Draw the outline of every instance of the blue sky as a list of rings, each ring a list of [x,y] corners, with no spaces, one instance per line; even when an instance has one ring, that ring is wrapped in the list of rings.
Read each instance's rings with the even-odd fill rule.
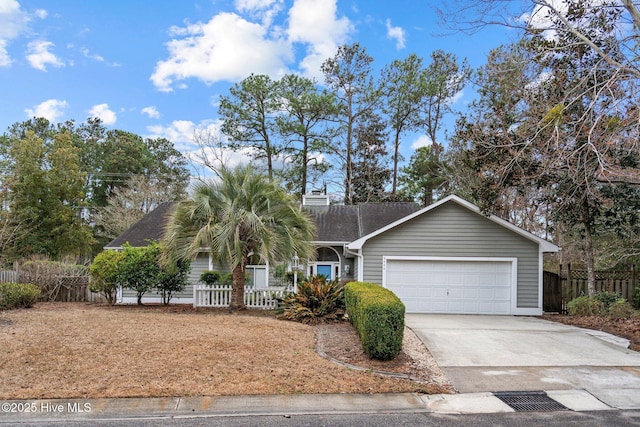
[[[220,95],[226,95],[230,86],[252,73],[267,74],[278,79],[283,73],[299,73],[323,81],[318,67],[342,43],[359,42],[375,60],[374,67],[379,69],[392,61],[416,53],[428,62],[430,53],[437,48],[452,52],[461,59],[466,57],[473,68],[482,65],[491,49],[509,41],[510,33],[503,28],[489,28],[473,36],[455,34],[443,37],[434,8],[439,2],[398,0],[209,0],[188,1],[162,0],[147,1],[133,0],[90,1],[81,0],[0,0],[0,133],[14,123],[42,115],[55,123],[71,119],[82,122],[91,116],[100,116],[107,128],[123,129],[147,137],[167,137],[185,152],[191,149],[194,130],[208,128],[214,131],[218,127],[217,104]],[[418,134],[405,137],[402,148],[407,159],[423,139]],[[474,96],[470,88],[459,95],[453,107],[461,110]],[[454,131],[451,118],[446,124],[449,132]]]

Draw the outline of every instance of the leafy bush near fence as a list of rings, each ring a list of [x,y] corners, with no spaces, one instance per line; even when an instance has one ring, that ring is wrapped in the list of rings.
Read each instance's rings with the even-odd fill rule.
[[[596,293],[593,297],[585,296],[578,297],[568,302],[567,307],[568,313],[573,316],[607,316],[618,319],[627,318],[631,317],[637,314],[631,304],[618,293],[604,291]]]
[[[222,275],[220,272],[212,270],[205,270],[200,276],[199,281],[207,285],[208,286],[213,286],[217,284],[221,281]]]
[[[277,312],[278,318],[285,320],[292,320],[307,324],[317,323],[321,321],[328,321],[338,320],[343,317],[345,312],[344,299],[344,286],[336,280],[326,280],[325,276],[317,275],[309,278],[299,283],[297,293],[293,293],[285,297],[279,305]]]
[[[345,287],[345,303],[348,316],[359,336],[365,353],[372,358],[382,360],[389,360],[395,358],[402,349],[404,328],[405,306],[394,293],[373,283],[359,282],[350,282]]]
[[[634,288],[633,297],[633,302],[634,306],[636,309],[640,309],[640,287],[636,287]]]
[[[632,306],[627,300],[623,298],[619,298],[609,306],[608,312],[608,316],[617,319],[626,319],[632,317],[636,315],[636,311]]]
[[[91,280],[89,287],[90,291],[102,294],[110,305],[114,305],[116,301],[117,288],[119,287],[119,267],[120,263],[124,257],[124,253],[119,251],[105,250],[98,254],[94,259],[90,267]]]
[[[585,316],[600,315],[600,305],[598,302],[587,296],[581,296],[576,298],[575,298],[567,303],[567,310],[569,315],[576,316]]]
[[[41,293],[41,291],[39,287],[33,284],[13,283],[0,283],[0,309],[30,308],[36,303]]]
[[[594,294],[593,299],[598,302],[603,313],[608,313],[610,306],[618,300],[623,299],[621,294],[616,292],[602,291]]]

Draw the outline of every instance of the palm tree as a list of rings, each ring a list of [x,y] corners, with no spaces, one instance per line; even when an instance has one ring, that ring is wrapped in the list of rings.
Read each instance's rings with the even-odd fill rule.
[[[312,221],[301,209],[298,203],[278,184],[247,165],[232,170],[224,169],[219,172],[219,180],[197,183],[188,199],[178,204],[166,227],[165,238],[171,260],[193,260],[203,248],[210,248],[213,258],[220,263],[229,263],[232,269],[233,281],[230,309],[244,309],[244,295],[245,267],[250,257],[257,257],[272,264],[290,261],[296,254],[303,259],[313,257],[315,252],[312,242],[315,234],[315,227]]]

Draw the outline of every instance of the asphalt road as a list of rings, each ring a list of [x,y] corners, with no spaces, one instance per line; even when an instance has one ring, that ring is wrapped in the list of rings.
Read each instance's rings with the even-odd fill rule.
[[[318,427],[322,426],[333,427],[346,426],[355,427],[424,426],[440,427],[456,425],[464,426],[491,427],[507,426],[512,427],[538,426],[553,427],[578,426],[582,427],[609,426],[623,427],[632,426],[640,426],[640,411],[613,411],[579,412],[566,411],[568,412],[544,412],[461,415],[450,415],[426,413],[329,415],[298,415],[287,417],[279,416],[225,417],[169,418],[101,420],[74,422],[69,421],[17,424],[21,427],[70,426],[101,426],[109,427],[123,426],[140,427],[163,426],[198,427],[202,426],[257,427]],[[7,425],[0,422],[0,426]]]

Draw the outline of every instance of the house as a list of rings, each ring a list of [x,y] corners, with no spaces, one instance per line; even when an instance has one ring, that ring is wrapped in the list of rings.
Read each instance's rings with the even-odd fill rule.
[[[408,312],[472,314],[537,315],[542,313],[543,253],[559,251],[557,246],[493,215],[484,215],[478,207],[456,196],[449,196],[423,209],[412,203],[387,203],[346,206],[330,205],[327,195],[314,193],[304,197],[303,206],[317,224],[317,259],[305,265],[304,275],[322,274],[331,279],[367,281],[377,283],[393,291],[405,304]],[[132,246],[145,245],[148,240],[159,239],[171,205],[165,203],[109,244],[105,249],[117,249],[128,241]],[[254,265],[249,268],[251,285],[265,288],[276,280],[269,265]],[[200,273],[206,269],[225,269],[215,265],[204,251],[192,264],[191,281],[197,283]],[[189,303],[194,300],[188,289],[173,302]],[[125,293],[122,302],[134,302],[129,300]]]

